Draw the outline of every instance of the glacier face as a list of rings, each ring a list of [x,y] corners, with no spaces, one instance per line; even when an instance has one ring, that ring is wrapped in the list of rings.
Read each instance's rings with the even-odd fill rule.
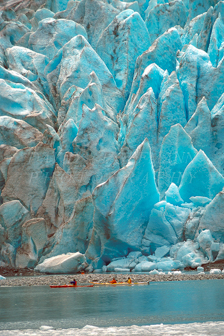
[[[117,270],[158,272],[187,267],[197,267],[204,263],[224,258],[224,176],[224,1],[214,0],[125,0],[49,0],[7,1],[0,8],[0,259],[0,263],[18,267],[29,267],[48,272],[72,272],[84,269],[89,272],[94,270],[113,271]]]

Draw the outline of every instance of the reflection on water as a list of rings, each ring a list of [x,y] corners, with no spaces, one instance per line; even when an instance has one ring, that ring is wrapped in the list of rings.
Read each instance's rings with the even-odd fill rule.
[[[76,288],[64,288],[52,289],[48,287],[11,287],[0,288],[0,329],[8,329],[37,328],[42,325],[47,324],[59,328],[83,327],[88,324],[104,327],[109,326],[133,325],[134,324],[139,325],[161,323],[178,323],[212,321],[224,321],[224,280],[207,280],[205,281],[190,281],[170,282],[152,283],[148,286],[114,287]]]

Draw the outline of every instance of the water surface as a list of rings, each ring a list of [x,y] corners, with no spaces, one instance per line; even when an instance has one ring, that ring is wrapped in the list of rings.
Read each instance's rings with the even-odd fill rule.
[[[162,323],[167,324],[212,321],[224,321],[224,280],[205,280],[201,281],[157,282],[152,283],[148,286],[110,287],[78,288],[64,288],[52,289],[46,286],[36,287],[0,287],[0,329],[15,329],[38,328],[42,325],[48,325],[58,328],[82,328],[87,325],[92,325],[100,327],[116,326],[145,325]]]

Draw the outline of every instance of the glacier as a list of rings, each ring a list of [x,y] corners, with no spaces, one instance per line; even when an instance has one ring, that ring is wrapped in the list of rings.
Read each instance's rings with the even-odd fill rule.
[[[224,2],[220,0],[125,0],[36,0],[24,1],[4,0],[0,7],[0,263],[19,268],[34,268],[41,272],[55,273],[88,272],[154,272],[182,270],[186,267],[202,270],[201,265],[224,258],[224,42]]]

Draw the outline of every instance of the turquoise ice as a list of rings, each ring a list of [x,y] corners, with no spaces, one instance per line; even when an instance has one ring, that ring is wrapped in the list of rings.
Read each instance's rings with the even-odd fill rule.
[[[26,6],[26,2],[7,10],[1,7],[0,14],[0,262],[19,267],[29,267],[52,271],[55,260],[59,262],[63,271],[70,270],[73,263],[76,270],[128,271],[167,272],[175,268],[197,267],[206,262],[224,258],[223,190],[224,181],[224,2],[217,0],[140,0],[136,1],[108,0],[42,0]]]

